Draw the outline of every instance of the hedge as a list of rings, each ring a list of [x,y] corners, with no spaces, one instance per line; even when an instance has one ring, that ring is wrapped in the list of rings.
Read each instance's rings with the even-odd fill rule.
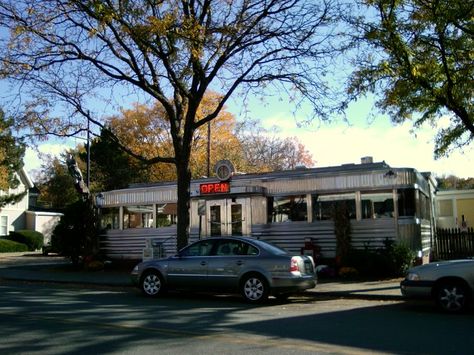
[[[15,252],[23,252],[28,251],[28,247],[24,244],[5,239],[0,239],[0,253]]]
[[[8,239],[16,242],[21,243],[26,245],[29,251],[33,251],[41,249],[43,247],[44,237],[42,233],[36,231],[30,230],[19,230],[17,231],[11,232],[7,238]]]

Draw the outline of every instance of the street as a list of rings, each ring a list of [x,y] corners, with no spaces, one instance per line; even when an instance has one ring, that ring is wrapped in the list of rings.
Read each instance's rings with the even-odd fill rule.
[[[86,353],[135,354],[310,354],[357,354],[376,353],[399,354],[471,354],[474,347],[472,334],[473,312],[462,315],[447,315],[440,313],[429,304],[406,304],[402,302],[358,299],[309,299],[302,297],[292,298],[290,303],[282,304],[272,299],[262,306],[253,306],[243,303],[239,297],[225,296],[171,294],[159,299],[148,299],[132,288],[81,287],[76,285],[59,285],[10,281],[0,284],[0,317],[3,340],[0,344],[0,352],[7,354],[82,354]]]

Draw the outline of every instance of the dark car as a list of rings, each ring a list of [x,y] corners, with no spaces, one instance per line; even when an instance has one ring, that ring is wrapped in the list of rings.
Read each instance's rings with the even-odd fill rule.
[[[404,297],[411,299],[423,298],[435,300],[438,306],[443,310],[449,312],[460,312],[466,309],[473,300],[474,290],[474,260],[471,259],[440,262],[436,262],[415,267],[409,270],[407,276],[401,283],[401,291]]]
[[[143,262],[136,265],[131,274],[133,283],[147,296],[158,296],[167,289],[201,291],[210,291],[230,293],[238,292],[249,302],[256,303],[264,301],[270,294],[280,298],[285,298],[293,293],[315,287],[317,281],[313,259],[307,256],[292,255],[282,249],[264,241],[245,237],[210,237],[189,245],[181,250],[176,256]]]

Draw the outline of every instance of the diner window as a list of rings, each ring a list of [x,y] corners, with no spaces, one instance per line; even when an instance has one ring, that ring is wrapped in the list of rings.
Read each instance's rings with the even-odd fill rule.
[[[414,217],[416,214],[416,208],[415,189],[402,189],[398,191],[398,213],[400,217]]]
[[[153,205],[138,205],[136,206],[125,206],[123,209],[123,229],[134,228],[150,228],[154,226],[153,221]]]
[[[6,216],[0,216],[0,235],[2,236],[4,236],[8,235],[8,217]]]
[[[334,194],[332,195],[312,195],[313,213],[313,220],[329,220],[333,219],[334,211],[337,206],[344,205],[347,210],[350,219],[356,219],[356,211],[355,194]]]
[[[427,196],[420,192],[420,217],[423,219],[429,220],[431,216],[430,200]]]
[[[290,195],[292,196],[272,197],[268,198],[268,223],[278,223],[294,221],[307,221],[307,206],[306,195]]]
[[[100,228],[103,229],[118,229],[120,228],[119,223],[119,209],[118,207],[116,208],[102,208],[100,211]]]
[[[156,204],[156,227],[158,228],[162,227],[166,227],[177,224],[177,203],[167,203],[163,204]]]
[[[388,192],[369,193],[365,193],[361,194],[361,215],[362,219],[371,219],[386,218],[390,218],[394,217],[394,205],[393,196],[392,192]]]

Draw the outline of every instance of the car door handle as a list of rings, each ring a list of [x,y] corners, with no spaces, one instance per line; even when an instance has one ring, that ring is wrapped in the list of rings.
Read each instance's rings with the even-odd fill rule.
[[[200,265],[203,266],[207,265],[207,262],[205,261],[201,261]]]
[[[236,265],[240,266],[244,264],[244,261],[238,260],[240,261],[236,261]]]

